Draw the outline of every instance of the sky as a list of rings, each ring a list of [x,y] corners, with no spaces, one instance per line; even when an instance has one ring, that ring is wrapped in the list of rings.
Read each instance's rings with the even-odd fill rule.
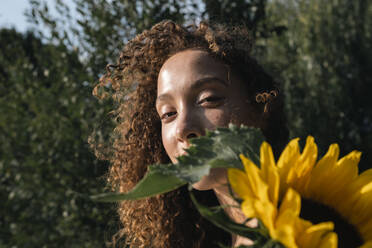
[[[28,0],[0,0],[0,28],[7,27],[7,28],[14,27],[19,31],[22,32],[26,31],[28,29],[26,28],[30,26],[26,21],[26,17],[24,15],[25,10],[30,7],[29,6]]]
[[[29,0],[0,0],[0,28],[4,28],[4,27],[8,28],[15,27],[19,32],[23,32],[27,30],[27,28],[31,28],[31,25],[27,23],[26,18],[24,14],[26,9],[30,8]],[[64,0],[69,6],[73,5],[73,0]],[[54,0],[43,0],[53,5]],[[53,14],[53,7],[51,10]]]
[[[25,14],[26,9],[30,8],[29,0],[0,0],[0,28],[4,28],[4,27],[8,28],[15,27],[17,31],[22,32],[26,31],[29,28],[31,28],[31,24],[28,24]],[[74,4],[72,0],[64,0],[65,3],[70,6]],[[43,0],[53,6],[54,0]],[[51,8],[52,15],[55,9]]]

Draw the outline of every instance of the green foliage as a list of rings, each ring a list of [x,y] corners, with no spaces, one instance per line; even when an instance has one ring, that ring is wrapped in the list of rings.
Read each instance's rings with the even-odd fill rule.
[[[155,1],[149,0],[136,1],[120,0],[105,1],[103,0],[80,0],[74,1],[74,6],[68,6],[62,1],[54,1],[54,5],[53,3],[41,0],[30,0],[31,8],[27,14],[30,21],[37,25],[44,24],[42,31],[38,33],[43,40],[66,44],[65,45],[70,48],[76,48],[79,54],[84,57],[84,63],[87,67],[87,73],[96,77],[102,73],[108,62],[112,63],[116,60],[123,45],[123,43],[134,37],[138,33],[165,19],[171,19],[182,24],[187,13],[183,10],[192,8],[186,1],[164,0],[159,0]],[[51,15],[53,5],[57,11],[58,15]]]
[[[243,154],[259,165],[259,154],[260,146],[264,140],[261,132],[257,129],[243,126],[239,127],[230,124],[229,128],[218,128],[213,131],[207,131],[205,136],[198,137],[190,140],[192,145],[190,148],[186,149],[187,155],[179,156],[177,164],[173,164],[151,165],[146,175],[132,190],[127,193],[110,193],[93,196],[91,199],[104,202],[115,202],[125,200],[139,199],[165,193],[175,189],[187,183],[192,184],[200,181],[202,177],[207,176],[212,168],[244,168],[238,155]]]
[[[344,154],[356,149],[362,151],[361,169],[371,168],[372,160],[372,99],[368,96],[372,89],[372,26],[372,2],[363,0],[350,1],[346,0],[330,1],[313,0],[289,1],[276,0],[267,5],[267,17],[266,22],[286,26],[288,31],[279,36],[257,41],[259,46],[264,47],[263,53],[259,55],[262,62],[277,73],[283,83],[283,89],[286,96],[286,110],[289,128],[293,137],[305,137],[311,133],[319,142],[321,154],[326,151],[328,144],[338,142]]]
[[[0,33],[0,107],[0,156],[1,184],[0,227],[1,237],[0,246],[13,247],[101,247],[105,245],[104,233],[106,232],[108,241],[113,232],[108,229],[114,224],[111,220],[114,213],[114,206],[92,203],[89,199],[83,198],[79,194],[89,192],[93,194],[101,191],[105,184],[104,180],[97,178],[105,174],[106,168],[102,162],[98,162],[88,148],[87,139],[91,129],[103,116],[103,108],[99,110],[96,102],[90,93],[92,89],[85,81],[89,79],[82,72],[83,67],[75,52],[67,50],[65,46],[45,45],[31,33],[22,35],[13,30],[2,29]]]
[[[206,218],[214,224],[219,227],[230,233],[249,238],[250,239],[259,242],[260,239],[268,239],[268,233],[260,229],[247,227],[246,225],[233,222],[226,214],[222,206],[218,206],[213,208],[207,207],[197,202],[196,198],[193,195],[190,191],[190,196],[193,202],[202,216]]]
[[[232,234],[236,234],[240,236],[246,237],[254,241],[253,245],[241,245],[237,248],[285,248],[282,244],[276,241],[271,239],[266,229],[263,227],[260,221],[257,228],[250,228],[243,224],[239,224],[232,221],[226,214],[222,206],[208,207],[198,203],[196,199],[190,191],[190,195],[193,202],[202,216],[217,226]],[[221,248],[225,246],[220,245]]]
[[[286,26],[280,25],[273,23],[266,22],[267,17],[266,12],[266,7],[270,1],[264,0],[202,0],[205,6],[205,9],[202,14],[204,18],[213,22],[221,23],[225,23],[233,25],[243,25],[249,28],[249,29],[253,38],[261,37],[265,39],[275,34],[280,34],[286,30]]]
[[[0,37],[1,48],[0,59],[0,151],[1,185],[0,230],[1,236],[0,247],[104,247],[118,229],[119,225],[115,219],[115,206],[111,204],[96,203],[80,195],[90,195],[100,193],[106,184],[104,178],[107,168],[106,163],[98,162],[87,144],[88,137],[97,125],[111,126],[109,122],[103,122],[107,117],[109,105],[99,103],[91,94],[93,86],[104,71],[106,64],[116,59],[124,41],[130,39],[138,32],[163,19],[169,18],[182,22],[184,4],[161,1],[154,4],[150,1],[75,1],[76,8],[72,9],[62,1],[49,2],[33,0],[28,15],[29,21],[35,24],[34,32],[22,35],[10,30],[2,30]],[[104,134],[96,138],[105,140]]]
[[[243,154],[249,157],[258,164],[259,158],[259,147],[264,139],[260,131],[257,129],[245,127],[237,128],[239,127],[230,124],[229,128],[218,128],[213,131],[207,131],[205,136],[200,137],[190,140],[192,146],[186,150],[188,155],[178,157],[178,163],[174,165],[170,164],[165,166],[154,166],[150,169],[168,175],[173,175],[189,183],[195,183],[201,180],[203,176],[208,175],[211,168],[243,168],[239,155]]]
[[[251,247],[266,247],[270,248],[275,247],[284,247],[271,239],[265,227],[260,223],[258,227],[252,228],[246,226],[246,225],[233,222],[226,214],[223,206],[209,207],[203,205],[198,202],[192,193],[192,184],[201,180],[202,176],[207,176],[212,168],[244,168],[238,155],[243,154],[251,158],[259,159],[259,148],[263,141],[263,137],[261,133],[258,129],[245,127],[238,127],[230,124],[229,128],[218,128],[213,131],[208,131],[205,136],[195,138],[191,140],[192,146],[186,150],[188,154],[178,158],[178,164],[156,165],[149,166],[149,170],[143,179],[128,193],[112,193],[96,195],[91,197],[93,200],[105,202],[114,202],[145,198],[168,192],[188,183],[190,191],[190,197],[201,215],[217,226],[232,234],[243,236],[255,241]],[[260,164],[258,160],[256,164]]]
[[[132,200],[150,197],[168,192],[176,189],[187,183],[174,175],[165,174],[158,170],[152,170],[151,166],[146,174],[141,180],[132,190],[125,194],[121,193],[105,193],[92,196],[91,195],[91,199],[98,202],[117,202],[125,200]],[[158,165],[161,166],[168,166],[166,165]]]
[[[188,154],[178,158],[178,164],[156,165],[149,166],[149,170],[143,179],[137,184],[133,190],[125,194],[117,193],[113,193],[97,195],[91,198],[94,200],[106,202],[118,202],[118,201],[139,199],[153,196],[171,191],[187,183],[189,184],[190,197],[201,215],[215,225],[230,233],[251,239],[254,243],[249,246],[239,246],[242,247],[250,247],[285,248],[282,244],[272,239],[264,225],[260,221],[257,227],[251,228],[246,226],[245,223],[236,223],[229,218],[224,209],[226,207],[235,207],[240,208],[241,199],[236,205],[208,207],[201,204],[197,201],[192,192],[193,184],[201,180],[202,177],[208,175],[211,168],[241,168],[242,163],[239,159],[239,154],[249,154],[248,158],[258,157],[258,148],[262,141],[262,136],[257,129],[244,127],[238,128],[230,124],[230,128],[218,128],[213,131],[208,131],[206,135],[191,140],[192,146],[186,150]],[[246,182],[241,184],[245,187],[249,187],[249,183]],[[231,196],[233,196],[231,189],[230,191]],[[280,211],[283,210],[281,205]]]

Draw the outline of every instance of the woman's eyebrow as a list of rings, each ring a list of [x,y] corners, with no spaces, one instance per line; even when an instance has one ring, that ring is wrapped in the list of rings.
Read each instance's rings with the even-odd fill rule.
[[[193,89],[197,89],[201,88],[207,84],[216,83],[223,85],[224,87],[228,87],[228,84],[223,80],[217,77],[205,77],[200,79],[199,79],[194,82],[191,87]]]
[[[156,105],[161,101],[165,101],[170,99],[172,98],[169,94],[165,93],[166,94],[159,95],[156,99]]]
[[[208,84],[212,84],[216,83],[225,87],[228,87],[227,83],[223,80],[217,77],[205,77],[200,79],[199,79],[194,82],[191,87],[192,90],[203,88],[204,86]],[[166,93],[158,96],[156,100],[156,105],[160,102],[172,99],[172,96],[167,93]]]

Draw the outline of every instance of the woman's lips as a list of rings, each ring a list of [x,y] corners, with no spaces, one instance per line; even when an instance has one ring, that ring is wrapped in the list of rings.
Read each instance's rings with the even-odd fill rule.
[[[177,160],[177,158],[188,154],[184,149],[182,152],[176,153],[175,157]]]
[[[187,152],[185,150],[184,152],[178,153],[179,154],[175,157],[181,157],[179,156],[187,155]]]

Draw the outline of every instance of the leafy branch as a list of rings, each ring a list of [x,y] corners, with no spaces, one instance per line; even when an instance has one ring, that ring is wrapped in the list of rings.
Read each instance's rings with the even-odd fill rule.
[[[259,164],[259,158],[258,153],[260,145],[264,139],[261,133],[258,129],[243,126],[239,127],[231,124],[228,128],[218,128],[212,131],[207,131],[205,136],[189,140],[192,145],[186,150],[187,155],[178,157],[178,164],[169,164],[151,165],[145,177],[130,191],[126,193],[108,193],[92,196],[93,200],[105,202],[113,202],[125,200],[131,200],[149,197],[171,191],[188,183],[192,184],[200,181],[202,177],[208,175],[211,168],[238,168],[242,169],[242,164],[239,157],[240,154],[244,154],[257,164]]]

